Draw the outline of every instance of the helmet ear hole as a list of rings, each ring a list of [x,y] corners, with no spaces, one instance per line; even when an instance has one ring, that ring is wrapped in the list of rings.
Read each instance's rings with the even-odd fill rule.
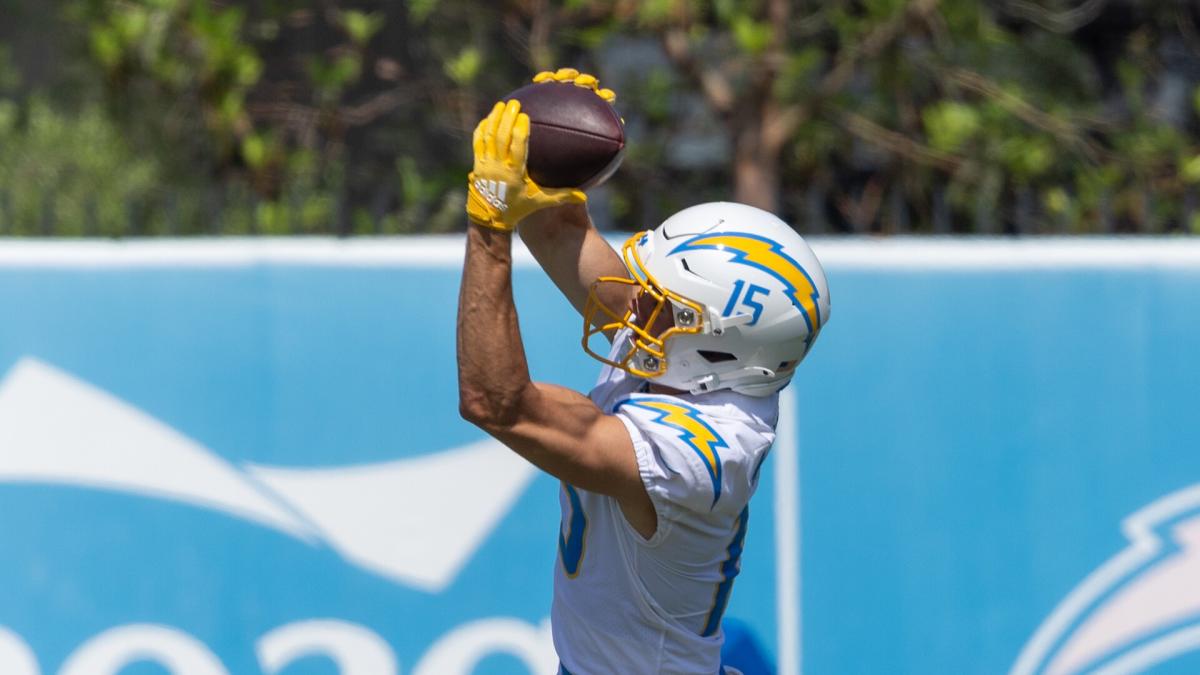
[[[725,352],[706,350],[698,350],[697,353],[709,363],[718,363],[736,360],[737,357],[731,353]]]

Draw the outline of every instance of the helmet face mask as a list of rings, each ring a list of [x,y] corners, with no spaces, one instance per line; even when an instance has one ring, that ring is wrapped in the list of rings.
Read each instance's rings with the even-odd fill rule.
[[[747,205],[719,202],[690,207],[669,218],[655,230],[635,234],[622,246],[622,257],[630,278],[602,277],[593,284],[584,310],[584,351],[604,363],[659,384],[693,393],[727,389],[754,396],[769,396],[785,386],[829,317],[828,287],[820,263],[803,239],[774,215]],[[634,286],[633,301],[619,309],[606,306],[600,298],[605,283]],[[590,349],[590,338],[603,331],[620,342],[609,357]]]
[[[635,243],[648,233],[643,232],[631,236],[622,248],[622,256],[632,278],[616,277],[600,277],[591,286],[584,312],[584,333],[582,344],[586,353],[606,364],[640,377],[652,379],[662,376],[667,370],[667,341],[678,335],[701,333],[704,329],[702,305],[662,287],[642,263]],[[591,350],[590,339],[598,333],[610,333],[615,340],[624,328],[629,330],[625,333],[626,347],[615,360]],[[619,309],[609,307],[600,297],[603,284],[616,284],[636,287],[630,306]]]

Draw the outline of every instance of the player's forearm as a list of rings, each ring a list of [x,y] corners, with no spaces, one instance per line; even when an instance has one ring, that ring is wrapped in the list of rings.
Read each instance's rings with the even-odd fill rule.
[[[530,382],[527,363],[519,330],[511,283],[511,233],[495,231],[472,225],[469,229],[458,312],[457,354],[461,413],[466,419],[485,428],[510,423]]]
[[[624,266],[617,254],[593,225],[585,205],[579,204],[543,210],[530,216],[520,225],[521,238],[539,264],[576,310],[582,313],[592,284],[599,276],[628,276]],[[627,301],[627,297],[603,297],[610,306],[622,307]],[[605,288],[605,293],[625,290]]]

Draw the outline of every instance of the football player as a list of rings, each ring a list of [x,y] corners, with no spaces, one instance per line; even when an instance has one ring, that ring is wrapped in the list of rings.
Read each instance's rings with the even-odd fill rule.
[[[474,132],[474,167],[469,179],[467,249],[459,303],[457,356],[461,415],[561,482],[562,521],[554,577],[552,632],[562,675],[709,675],[735,672],[720,663],[721,622],[740,564],[751,499],[775,435],[779,390],[786,386],[830,315],[829,293],[820,263],[801,237],[771,213],[736,203],[706,203],[678,212],[653,230],[635,234],[616,253],[591,225],[582,191],[538,187],[526,173],[529,121],[516,100],[497,104]],[[550,278],[584,317],[584,349],[605,364],[590,395],[530,379],[511,288],[512,237],[519,224],[521,237]],[[614,96],[589,75],[563,69],[534,79],[575,83],[610,101]],[[601,333],[611,340],[611,349],[596,353],[588,344]]]

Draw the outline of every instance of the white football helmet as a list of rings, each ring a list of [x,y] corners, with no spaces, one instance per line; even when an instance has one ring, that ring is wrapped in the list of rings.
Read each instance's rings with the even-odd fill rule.
[[[766,396],[781,390],[790,380],[798,363],[805,357],[831,312],[827,280],[818,259],[800,235],[771,213],[739,203],[717,202],[692,206],[673,215],[654,230],[637,233],[624,244],[621,254],[632,278],[602,277],[592,285],[585,311],[583,347],[587,353],[605,363],[666,386],[696,393],[727,389],[753,396]],[[611,308],[602,303],[596,290],[608,282],[638,286],[636,305],[652,308],[646,317],[636,317],[631,307]],[[610,331],[623,342],[614,359],[597,353],[588,346],[592,335]],[[668,306],[674,322],[654,336],[649,329]]]

